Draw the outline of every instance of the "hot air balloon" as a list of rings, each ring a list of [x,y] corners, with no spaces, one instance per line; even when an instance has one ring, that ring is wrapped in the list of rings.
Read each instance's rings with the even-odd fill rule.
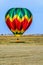
[[[9,9],[5,16],[5,20],[7,25],[11,31],[12,31],[14,35],[21,35],[28,29],[32,22],[32,14],[28,9],[24,8],[13,8]]]

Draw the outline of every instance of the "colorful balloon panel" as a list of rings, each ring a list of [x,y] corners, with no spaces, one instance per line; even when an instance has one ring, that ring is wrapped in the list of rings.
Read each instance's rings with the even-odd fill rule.
[[[6,23],[10,30],[15,34],[20,34],[21,35],[22,34],[28,29],[32,22],[32,15],[30,11],[28,9],[24,8],[12,8],[9,10],[8,11],[5,16]]]

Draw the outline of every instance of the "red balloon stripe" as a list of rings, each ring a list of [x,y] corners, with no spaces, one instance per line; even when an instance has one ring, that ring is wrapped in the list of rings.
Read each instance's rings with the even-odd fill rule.
[[[11,22],[9,18],[6,20],[6,23],[11,31],[11,29],[14,30],[16,29],[16,26],[14,22]]]
[[[15,22],[16,28],[17,29],[20,31],[21,29],[21,23],[16,17],[13,22]]]
[[[9,29],[16,30],[16,29],[20,31],[21,30],[23,29],[25,31],[30,25],[32,21],[32,18],[28,23],[28,21],[25,17],[23,22],[22,20],[21,22],[16,18],[11,22],[9,18],[6,20],[7,26],[8,24]]]

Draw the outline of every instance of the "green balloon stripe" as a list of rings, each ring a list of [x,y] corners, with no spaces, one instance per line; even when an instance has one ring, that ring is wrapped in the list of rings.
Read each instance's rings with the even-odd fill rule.
[[[18,32],[20,33],[16,32],[13,32],[13,34],[18,35],[16,34],[20,34],[20,35],[24,33],[25,32]]]
[[[27,15],[29,19],[32,15],[30,11],[28,9],[24,8],[13,8],[11,9],[7,12],[7,13],[5,17],[9,14],[10,18],[12,18],[16,15],[17,15],[21,18],[26,15]]]

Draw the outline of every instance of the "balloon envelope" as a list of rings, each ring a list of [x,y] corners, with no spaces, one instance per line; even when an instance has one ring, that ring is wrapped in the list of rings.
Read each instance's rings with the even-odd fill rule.
[[[6,23],[9,28],[13,33],[13,34],[17,35],[17,34],[21,35],[22,34],[28,29],[32,22],[32,15],[30,11],[28,9],[24,8],[12,8],[10,9],[9,9],[5,16]]]

